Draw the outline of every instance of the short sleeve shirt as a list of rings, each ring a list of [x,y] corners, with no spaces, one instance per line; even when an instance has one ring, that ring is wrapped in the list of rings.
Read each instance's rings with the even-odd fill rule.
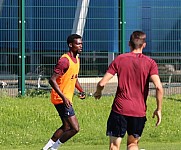
[[[68,98],[72,103],[72,99],[75,87],[76,82],[78,77],[79,68],[80,66],[79,59],[77,56],[76,58],[72,57],[71,57],[70,53],[62,55],[62,56],[59,60],[55,67],[54,72],[55,73],[59,75],[56,80],[57,84],[58,84],[59,88],[66,98]],[[63,103],[63,102],[62,98],[58,95],[54,89],[52,89],[51,94],[51,100],[54,105]]]
[[[66,74],[64,73],[68,70],[69,66],[69,60],[65,57],[60,57],[60,58],[57,63],[54,69],[54,72],[57,74],[61,75]],[[76,63],[76,58],[72,57],[71,56],[72,61]],[[66,53],[69,55],[70,57],[70,53]]]
[[[107,71],[109,73],[113,75],[117,74],[118,78],[118,85],[115,98],[113,103],[112,108],[113,111],[123,115],[130,116],[138,117],[142,117],[146,115],[146,100],[148,95],[149,87],[149,80],[151,75],[158,75],[158,68],[156,62],[152,59],[148,57],[141,53],[135,53],[129,52],[131,53],[127,53],[119,55],[110,65]]]

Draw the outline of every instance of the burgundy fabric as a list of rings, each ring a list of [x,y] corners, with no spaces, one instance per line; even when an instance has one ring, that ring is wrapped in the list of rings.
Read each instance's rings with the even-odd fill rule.
[[[69,67],[69,60],[65,57],[60,57],[54,69],[54,72],[57,74],[61,75],[65,74],[66,70],[67,71]],[[71,56],[69,52],[67,54],[71,57],[72,61],[76,63],[77,59],[76,61],[76,58],[72,57]]]
[[[130,116],[138,117],[142,117],[146,115],[146,100],[148,95],[149,87],[149,80],[151,75],[158,75],[158,68],[156,62],[143,54],[139,53],[135,53],[129,52],[131,53],[127,53],[119,55],[110,65],[107,71],[107,72],[112,74],[113,75],[117,74],[118,78],[118,85],[116,95],[113,103],[112,108],[113,111],[123,115]]]

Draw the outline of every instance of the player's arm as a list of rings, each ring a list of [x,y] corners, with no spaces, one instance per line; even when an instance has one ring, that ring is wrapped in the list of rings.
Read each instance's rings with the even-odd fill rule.
[[[104,88],[104,87],[108,82],[114,75],[111,74],[107,72],[102,79],[98,82],[96,92],[95,91],[94,96],[96,99],[100,99],[100,98],[102,95],[102,91]]]
[[[157,107],[153,114],[153,119],[156,115],[157,119],[156,127],[157,126],[161,123],[161,117],[162,105],[163,93],[163,89],[160,79],[158,75],[152,75],[150,78],[154,85],[156,89],[156,95]]]
[[[53,73],[53,74],[49,80],[49,83],[51,86],[57,93],[63,100],[64,98],[64,96],[59,87],[56,81],[56,80],[60,75],[56,73]]]
[[[69,62],[67,58],[63,57],[61,57],[58,61],[58,62],[55,67],[54,69],[54,73],[53,74],[49,80],[49,83],[51,86],[62,99],[63,100],[65,105],[66,105],[68,108],[71,104],[70,100],[69,100],[65,97],[63,93],[60,89],[59,86],[56,81],[59,77],[64,75],[68,69],[69,67]]]
[[[79,81],[78,80],[77,78],[75,86],[76,88],[80,93],[79,94],[79,98],[81,99],[85,99],[86,95],[85,92],[84,92],[82,87],[81,86]]]
[[[72,105],[70,101],[66,98],[60,89],[56,81],[56,80],[60,75],[56,73],[53,73],[53,74],[49,80],[49,83],[51,86],[62,99],[63,100],[65,105],[68,107],[71,105]]]

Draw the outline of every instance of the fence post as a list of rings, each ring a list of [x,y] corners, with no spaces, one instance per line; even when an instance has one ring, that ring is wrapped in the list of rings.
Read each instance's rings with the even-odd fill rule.
[[[120,39],[118,40],[122,41],[120,43],[120,53],[125,53],[125,23],[126,25],[125,16],[125,2],[126,1],[122,0],[119,2],[119,6],[120,18]]]
[[[19,0],[18,3],[19,9],[18,13],[19,12],[18,16],[19,18],[18,26],[19,30],[18,39],[19,43],[18,44],[19,54],[18,59],[19,57],[19,66],[18,83],[18,91],[19,95],[20,95],[24,96],[25,94],[25,0]]]

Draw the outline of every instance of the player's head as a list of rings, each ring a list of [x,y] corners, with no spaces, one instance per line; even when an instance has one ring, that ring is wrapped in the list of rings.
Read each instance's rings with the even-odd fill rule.
[[[69,48],[69,51],[71,51],[75,54],[80,54],[82,51],[82,37],[80,35],[76,34],[72,34],[70,35],[69,35],[67,39],[67,43]]]
[[[146,36],[146,34],[144,32],[140,31],[135,31],[131,34],[130,38],[129,45],[134,49],[144,48],[146,45],[146,40],[145,42]]]
[[[74,42],[75,39],[82,39],[82,37],[80,35],[76,34],[72,34],[68,36],[67,40],[67,44],[69,47],[69,44]]]

